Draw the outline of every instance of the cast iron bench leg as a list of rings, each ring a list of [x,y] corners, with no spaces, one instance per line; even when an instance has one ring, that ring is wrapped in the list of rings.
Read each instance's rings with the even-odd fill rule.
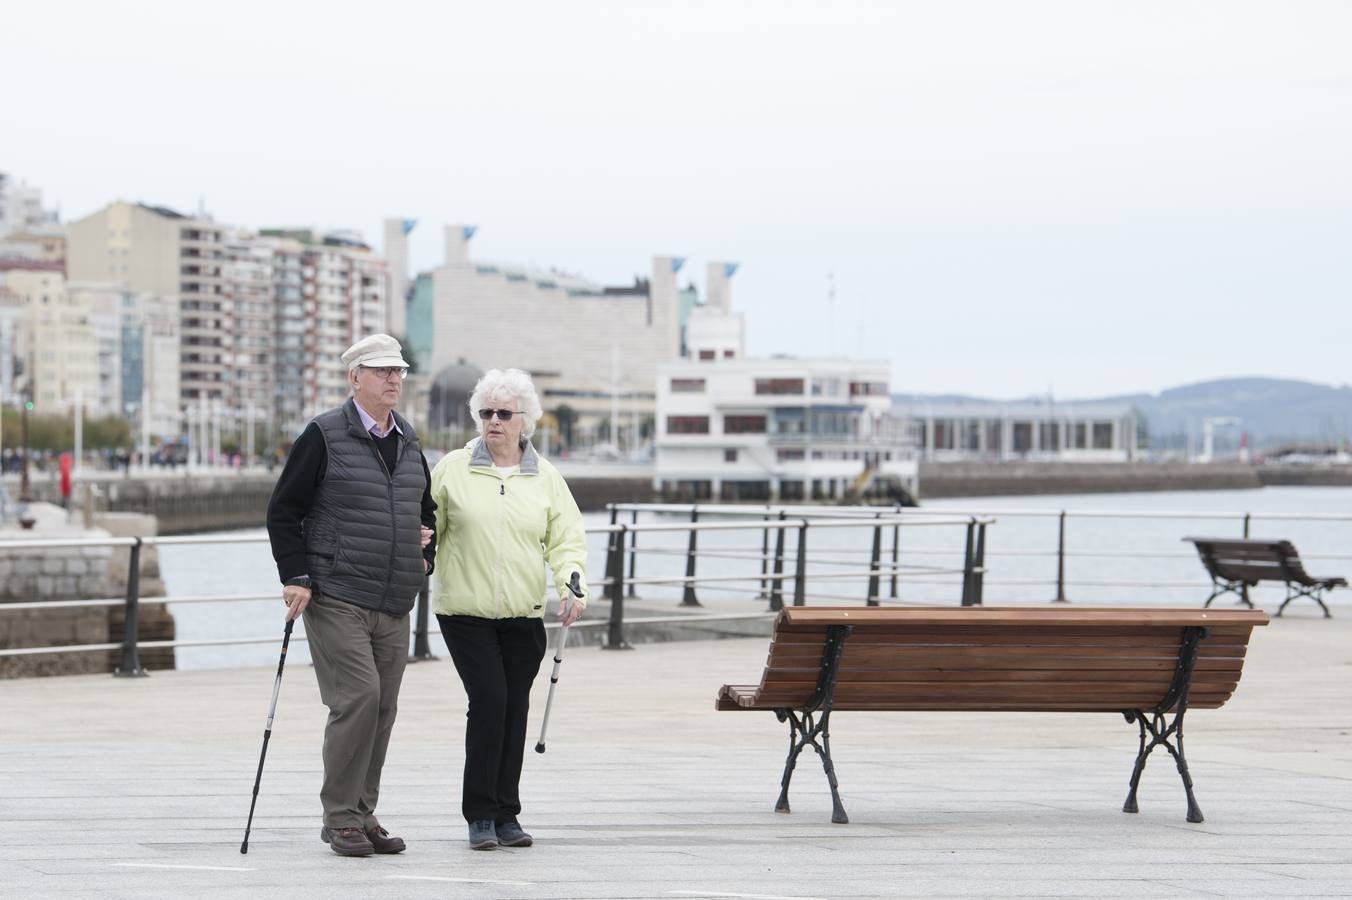
[[[1187,803],[1187,822],[1200,823],[1205,820],[1194,795],[1193,784],[1183,751],[1183,720],[1186,712],[1188,691],[1195,666],[1200,643],[1206,632],[1204,628],[1189,628],[1185,631],[1172,684],[1163,702],[1152,711],[1128,710],[1123,712],[1127,722],[1137,722],[1139,733],[1139,748],[1123,810],[1128,813],[1138,813],[1137,796],[1139,781],[1149,755],[1157,746],[1164,746],[1173,757],[1184,786]],[[1165,714],[1174,709],[1173,721],[1166,724]],[[1147,743],[1147,731],[1151,737]]]

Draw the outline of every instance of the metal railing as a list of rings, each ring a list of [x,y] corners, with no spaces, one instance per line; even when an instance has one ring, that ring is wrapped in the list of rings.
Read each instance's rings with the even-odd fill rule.
[[[588,535],[606,535],[605,577],[588,581],[610,604],[606,620],[579,620],[572,628],[606,628],[606,649],[626,649],[625,599],[634,599],[635,586],[675,585],[682,590],[681,606],[700,607],[695,588],[700,585],[728,590],[747,582],[759,584],[759,595],[768,599],[767,615],[784,608],[785,581],[792,581],[792,604],[804,605],[809,594],[809,583],[861,579],[867,584],[862,602],[875,607],[881,602],[880,579],[891,576],[891,599],[896,599],[899,570],[897,536],[902,527],[959,526],[966,530],[963,567],[915,566],[910,568],[933,575],[961,576],[962,605],[980,605],[986,528],[993,520],[973,517],[936,516],[903,519],[884,510],[853,511],[815,507],[776,507],[777,518],[751,521],[698,522],[699,509],[693,508],[690,523],[618,523],[613,511],[612,524],[588,527]],[[190,640],[139,640],[139,609],[143,603],[180,604],[276,600],[280,593],[142,598],[140,579],[142,548],[214,544],[267,544],[266,535],[186,536],[0,540],[0,550],[54,550],[96,547],[128,548],[128,569],[123,597],[0,603],[0,615],[6,611],[124,607],[122,642],[0,649],[0,658],[63,653],[120,651],[120,661],[112,673],[120,677],[144,676],[139,650],[272,643],[276,636]],[[704,532],[762,532],[767,549],[770,533],[776,534],[774,552],[749,555],[760,562],[760,570],[734,574],[698,575],[698,536]],[[830,573],[808,573],[809,530],[872,528],[869,565]],[[684,575],[638,576],[635,570],[639,536],[688,532]],[[426,580],[416,603],[411,661],[429,659],[430,590]],[[707,622],[747,618],[747,613],[702,612],[642,617],[643,624]],[[882,559],[882,529],[891,527],[894,533],[891,562]],[[861,598],[812,592],[815,599],[857,601]],[[740,556],[733,551],[705,551],[706,558]],[[785,535],[792,530],[797,538],[791,550],[786,547]],[[788,515],[789,509],[812,515]],[[299,634],[291,639],[301,643],[307,639]]]

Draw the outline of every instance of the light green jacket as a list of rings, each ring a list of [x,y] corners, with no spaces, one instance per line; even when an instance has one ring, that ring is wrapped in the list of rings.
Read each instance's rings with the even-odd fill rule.
[[[498,473],[481,438],[443,457],[432,470],[431,493],[437,504],[437,551],[433,582],[433,612],[445,615],[467,615],[486,618],[543,617],[545,610],[545,564],[551,569],[559,597],[572,596],[566,585],[574,572],[580,573],[585,605],[587,552],[582,515],[565,482],[553,465],[543,458],[526,442],[519,473],[505,479]]]

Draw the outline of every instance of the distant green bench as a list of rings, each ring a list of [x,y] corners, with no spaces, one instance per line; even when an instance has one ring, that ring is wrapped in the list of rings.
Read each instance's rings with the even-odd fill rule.
[[[1294,546],[1286,540],[1186,537],[1185,541],[1193,542],[1213,583],[1213,590],[1203,606],[1208,608],[1213,600],[1224,593],[1234,593],[1250,608],[1255,607],[1249,596],[1249,589],[1261,582],[1281,582],[1286,586],[1287,595],[1275,615],[1280,617],[1288,604],[1299,597],[1309,597],[1317,603],[1327,619],[1332,615],[1321,597],[1325,591],[1349,585],[1345,577],[1316,577],[1307,573]]]
[[[1237,686],[1252,628],[1269,622],[1259,610],[1204,610],[1068,608],[859,608],[789,607],[777,615],[760,684],[722,686],[715,701],[717,710],[769,710],[790,726],[790,746],[775,810],[789,813],[788,788],[800,752],[810,745],[821,759],[831,791],[834,823],[847,823],[830,752],[828,722],[833,711],[1000,711],[1115,712],[1138,724],[1140,744],[1123,811],[1137,813],[1137,786],[1149,753],[1161,745],[1175,758],[1185,788],[1188,822],[1203,822],[1183,752],[1182,721],[1188,707],[1215,708],[1225,703]]]

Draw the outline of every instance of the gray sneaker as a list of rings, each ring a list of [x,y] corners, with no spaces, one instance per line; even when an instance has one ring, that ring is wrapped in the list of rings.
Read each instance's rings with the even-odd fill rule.
[[[524,832],[517,820],[514,818],[495,825],[497,840],[500,845],[511,847],[530,847],[533,843],[533,839],[529,833]]]
[[[469,823],[469,843],[472,850],[488,850],[497,849],[498,841],[493,820],[480,820]]]

